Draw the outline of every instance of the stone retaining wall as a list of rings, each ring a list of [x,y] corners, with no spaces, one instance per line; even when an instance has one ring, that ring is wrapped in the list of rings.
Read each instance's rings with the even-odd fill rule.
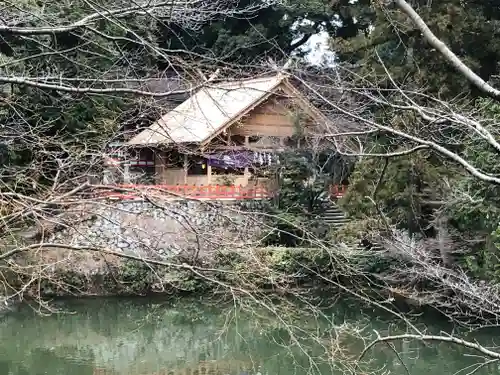
[[[51,242],[62,243],[78,246],[88,246],[105,247],[111,250],[125,252],[143,256],[158,256],[166,257],[176,255],[182,252],[190,252],[201,256],[215,249],[228,246],[235,248],[247,245],[254,240],[262,228],[261,220],[254,214],[245,213],[238,204],[179,200],[177,201],[166,201],[156,204],[146,201],[121,201],[103,205],[87,206],[81,209],[80,221],[58,232],[52,234]]]

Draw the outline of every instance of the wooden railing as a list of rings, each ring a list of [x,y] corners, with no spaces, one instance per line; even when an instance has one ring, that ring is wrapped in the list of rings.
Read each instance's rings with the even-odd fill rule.
[[[339,198],[343,197],[346,192],[347,188],[347,185],[330,185],[330,190],[329,192],[331,197],[334,198]]]
[[[165,195],[169,194],[173,197],[183,197],[196,199],[217,200],[225,199],[232,200],[257,199],[264,199],[272,196],[273,192],[263,187],[227,185],[117,185],[115,190],[103,191],[98,193],[98,197],[104,197],[123,200],[135,200],[140,199],[144,195]],[[329,191],[331,198],[339,198],[343,196],[346,190],[346,186],[340,185],[331,185]]]
[[[232,185],[228,186],[224,185],[118,185],[117,189],[129,189],[135,191],[112,191],[102,192],[101,197],[105,197],[119,199],[140,199],[142,194],[158,194],[162,195],[169,194],[173,197],[186,197],[191,198],[212,200],[225,199],[237,200],[248,199],[263,199],[271,196],[270,192],[265,187],[248,187]]]

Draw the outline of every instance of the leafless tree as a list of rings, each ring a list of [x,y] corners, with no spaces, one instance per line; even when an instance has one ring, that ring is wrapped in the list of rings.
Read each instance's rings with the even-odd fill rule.
[[[270,255],[257,250],[259,239],[246,242],[240,237],[225,237],[176,214],[169,236],[177,235],[185,230],[189,237],[174,239],[196,244],[188,256],[180,260],[157,255],[157,250],[166,240],[152,214],[146,217],[144,229],[134,225],[137,214],[123,210],[121,218],[137,243],[146,250],[142,253],[130,253],[107,247],[90,239],[76,244],[53,240],[54,227],[86,236],[78,232],[83,219],[93,215],[109,221],[103,213],[111,204],[95,193],[110,190],[139,195],[157,209],[165,211],[165,200],[156,192],[104,186],[98,182],[103,172],[103,146],[115,137],[118,131],[114,122],[108,132],[82,129],[69,138],[57,133],[51,134],[51,123],[30,123],[18,113],[11,93],[20,87],[66,95],[71,99],[128,97],[139,107],[151,109],[158,105],[156,99],[189,93],[216,78],[204,79],[197,69],[196,56],[188,51],[173,51],[157,46],[130,26],[131,18],[177,25],[196,30],[204,23],[220,17],[247,16],[271,2],[259,2],[243,10],[235,7],[232,1],[168,2],[127,5],[114,1],[104,8],[88,2],[89,13],[79,19],[60,24],[57,14],[37,13],[7,1],[0,28],[0,37],[8,35],[23,43],[35,44],[44,50],[35,55],[17,58],[0,54],[0,82],[5,85],[0,101],[14,116],[0,128],[0,142],[14,151],[32,152],[28,163],[0,167],[0,238],[3,290],[11,298],[31,296],[44,306],[40,293],[42,281],[50,278],[55,286],[60,281],[54,278],[54,269],[69,261],[72,267],[85,262],[90,279],[93,267],[109,267],[125,259],[141,262],[154,271],[159,290],[169,283],[157,268],[188,273],[209,281],[216,288],[227,291],[234,296],[242,295],[275,313],[285,327],[290,327],[273,305],[271,298],[258,290],[260,285],[272,285],[276,292],[286,293],[299,276],[269,269],[265,260]],[[355,157],[391,157],[430,150],[447,158],[475,177],[487,183],[500,184],[500,178],[475,166],[449,145],[480,141],[500,152],[495,127],[479,114],[463,113],[460,107],[399,86],[393,80],[393,87],[388,89],[360,85],[359,80],[340,79],[338,74],[315,74],[314,80],[302,71],[286,66],[287,72],[309,92],[311,99],[333,118],[342,117],[348,129],[332,120],[325,134],[341,153]],[[449,267],[445,236],[437,251],[429,250],[433,245],[416,241],[390,228],[382,239],[387,256],[410,265],[406,268],[396,268],[376,281],[387,291],[397,282],[407,298],[412,298],[412,283],[420,278],[432,281],[442,289],[427,298],[434,299],[434,305],[454,319],[473,310],[471,319],[498,317],[500,303],[496,286],[473,281],[462,270]],[[53,49],[49,38],[66,33],[78,38],[81,46],[101,44],[105,58],[117,63],[123,57],[118,49],[107,49],[107,43],[123,40],[140,48],[140,54],[154,56],[172,68],[182,84],[153,90],[146,82],[161,78],[161,73],[137,75],[138,63],[132,62],[128,70],[111,68],[100,70],[78,61],[69,64],[83,70],[83,75],[69,77],[63,71],[24,71],[24,62],[50,55],[67,58],[65,51],[73,47]],[[300,265],[321,280],[365,303],[374,305],[406,323],[409,333],[402,335],[380,335],[361,352],[361,356],[377,343],[411,339],[452,343],[477,351],[491,360],[499,360],[499,351],[454,336],[425,334],[383,298],[377,298],[355,283],[348,287],[338,281],[340,277],[365,280],[373,276],[347,261],[377,255],[349,246],[332,247],[311,235],[311,244],[330,257],[335,270],[329,275],[318,273],[309,265]],[[411,18],[429,40],[468,79],[495,99],[498,91],[481,81],[434,36],[410,6],[404,0],[396,0],[396,4]],[[216,267],[203,258],[203,251],[217,249],[234,251],[236,247],[248,267],[235,271]],[[402,128],[378,122],[370,115],[373,107],[413,114],[415,122]],[[345,354],[339,337],[335,337],[325,345],[332,357],[337,354],[344,362],[338,366],[344,371],[357,372],[360,361]],[[393,142],[384,152],[367,150],[366,138],[382,132],[391,135]],[[358,327],[337,327],[336,335],[349,334],[364,342],[368,336]],[[243,227],[230,213],[225,213],[226,226]],[[266,225],[252,216],[243,226]],[[59,283],[58,287],[76,293],[74,286]],[[113,25],[117,32],[111,35],[101,24]],[[443,130],[458,129],[452,138]],[[295,295],[310,303],[308,298],[297,291]],[[291,340],[300,345],[294,334]]]

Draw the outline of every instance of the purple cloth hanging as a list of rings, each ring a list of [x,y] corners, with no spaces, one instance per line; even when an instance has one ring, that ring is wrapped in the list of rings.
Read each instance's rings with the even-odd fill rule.
[[[270,164],[270,161],[274,159],[271,154],[245,150],[239,151],[223,151],[206,155],[208,165],[220,168],[243,168]]]

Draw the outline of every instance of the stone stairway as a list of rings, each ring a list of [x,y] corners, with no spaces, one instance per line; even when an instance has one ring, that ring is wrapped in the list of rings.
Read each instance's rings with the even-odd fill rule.
[[[347,215],[332,201],[328,202],[325,210],[321,216],[322,220],[329,225],[337,228],[342,226],[349,222]]]
[[[333,201],[329,200],[324,202],[326,208],[323,212],[321,216],[321,220],[332,227],[337,229],[351,221],[347,216],[345,212]],[[359,250],[364,250],[381,251],[384,249],[380,244],[376,243],[366,246],[360,243],[358,249]]]

